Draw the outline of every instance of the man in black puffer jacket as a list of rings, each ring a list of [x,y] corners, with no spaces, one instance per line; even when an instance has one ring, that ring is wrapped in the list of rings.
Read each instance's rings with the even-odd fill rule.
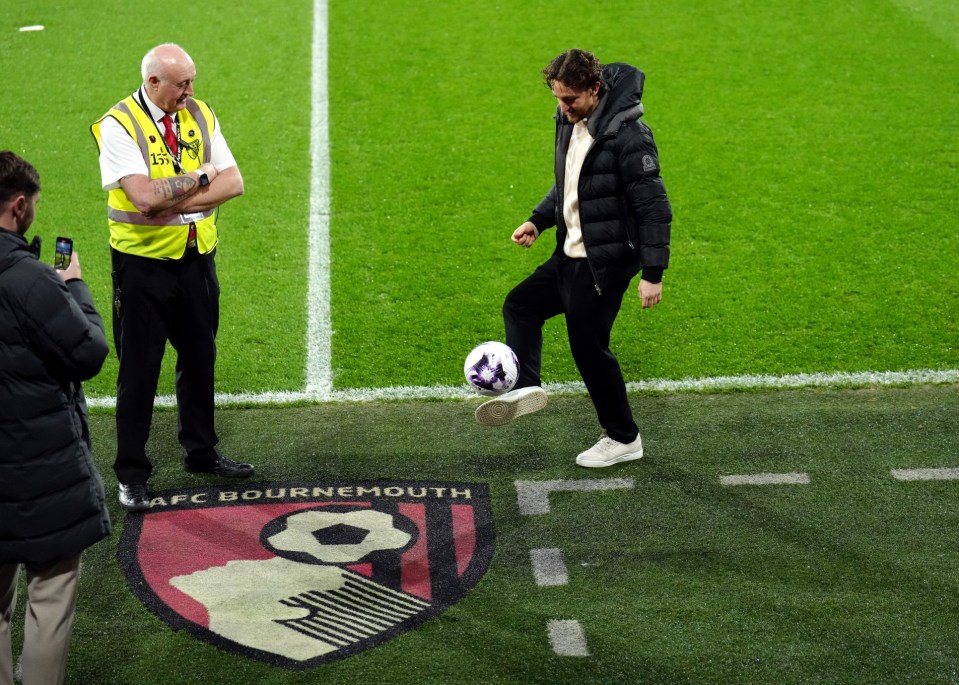
[[[17,581],[21,566],[27,570],[29,609],[26,613],[22,667],[23,685],[62,683],[76,604],[80,552],[110,534],[111,524],[105,505],[102,481],[92,462],[85,404],[80,384],[98,373],[108,353],[102,319],[96,311],[88,288],[82,279],[76,254],[66,270],[57,271],[41,262],[24,237],[33,220],[40,187],[36,169],[12,152],[0,151],[0,683],[14,683],[9,624],[16,604]]]
[[[477,421],[484,425],[500,425],[546,406],[547,395],[540,386],[542,327],[547,319],[560,314],[565,316],[571,351],[595,407],[604,434],[594,446],[578,455],[575,463],[587,467],[603,467],[643,457],[642,442],[631,411],[621,370],[609,346],[611,330],[631,279],[642,271],[638,292],[644,309],[661,301],[663,271],[667,268],[672,212],[659,171],[658,152],[650,129],[641,121],[644,74],[638,69],[622,62],[604,66],[589,52],[574,49],[557,56],[542,72],[556,100],[555,184],[527,221],[513,232],[512,242],[528,248],[545,229],[557,227],[557,247],[550,258],[508,294],[503,309],[507,342],[521,362],[516,389],[479,406],[476,411]]]

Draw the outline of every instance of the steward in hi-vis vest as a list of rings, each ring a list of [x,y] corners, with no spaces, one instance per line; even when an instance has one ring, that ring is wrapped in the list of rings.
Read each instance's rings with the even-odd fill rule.
[[[178,113],[181,152],[179,161],[171,152],[156,124],[149,114],[137,100],[138,93],[125,98],[90,127],[99,148],[102,152],[100,126],[106,117],[112,117],[122,125],[139,147],[152,179],[172,177],[198,169],[201,164],[210,162],[210,139],[215,126],[215,117],[208,105],[197,99],[188,99],[185,108]],[[110,231],[110,245],[120,252],[158,259],[177,259],[182,257],[189,242],[195,237],[197,250],[201,254],[209,253],[217,246],[216,209],[189,215],[171,214],[154,218],[147,217],[138,211],[121,187],[110,190],[108,197],[108,219]]]
[[[147,451],[155,399],[167,342],[176,353],[177,438],[183,450],[182,463],[185,470],[231,478],[249,478],[255,471],[252,464],[235,462],[219,452],[215,421],[215,370],[220,312],[220,289],[215,260],[220,243],[217,222],[221,205],[245,193],[242,175],[211,107],[193,97],[197,66],[182,47],[167,42],[148,51],[140,64],[141,86],[90,126],[99,149],[100,187],[108,193],[114,346],[118,360],[116,414],[116,457],[113,467],[119,485],[119,505],[130,512],[149,509],[152,501],[146,486],[153,467]]]

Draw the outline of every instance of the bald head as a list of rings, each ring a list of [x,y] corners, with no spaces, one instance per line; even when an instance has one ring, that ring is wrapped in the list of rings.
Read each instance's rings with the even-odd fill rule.
[[[159,45],[153,48],[144,56],[141,67],[144,86],[148,96],[155,104],[167,113],[172,113],[184,108],[187,99],[193,96],[193,82],[196,77],[196,70],[193,60],[185,50],[176,44],[169,43]]]
[[[174,69],[181,65],[186,64],[193,66],[193,60],[184,49],[173,43],[159,45],[153,48],[144,56],[141,66],[141,75],[145,84],[151,75],[158,76],[163,76],[168,69]]]

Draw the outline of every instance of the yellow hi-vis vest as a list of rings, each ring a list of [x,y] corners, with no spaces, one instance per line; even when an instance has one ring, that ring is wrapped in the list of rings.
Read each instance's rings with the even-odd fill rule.
[[[108,220],[110,231],[110,246],[121,252],[157,259],[180,259],[186,250],[190,226],[177,213],[149,219],[139,212],[120,186],[108,193]],[[121,124],[138,145],[149,170],[150,180],[177,176],[176,166],[153,119],[131,94],[90,126],[98,147],[102,150],[100,124],[108,117],[112,117]],[[188,99],[184,109],[178,112],[180,139],[180,166],[183,173],[193,171],[209,161],[211,136],[215,125],[215,118],[209,106],[197,99]],[[218,243],[215,209],[198,214],[195,223],[197,248],[202,255],[211,252]]]

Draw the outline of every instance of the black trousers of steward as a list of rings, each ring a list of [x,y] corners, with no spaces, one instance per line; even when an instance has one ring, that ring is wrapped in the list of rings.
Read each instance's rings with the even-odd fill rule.
[[[166,343],[170,342],[177,354],[175,383],[178,417],[178,438],[187,458],[198,465],[213,459],[218,438],[214,428],[214,372],[219,314],[219,288],[214,259],[215,252],[201,254],[191,247],[180,260],[166,260],[147,258],[112,250],[114,301],[113,311],[114,343],[119,362],[116,415],[117,450],[114,470],[119,481],[126,484],[146,484],[153,467],[146,453],[155,399]]]

